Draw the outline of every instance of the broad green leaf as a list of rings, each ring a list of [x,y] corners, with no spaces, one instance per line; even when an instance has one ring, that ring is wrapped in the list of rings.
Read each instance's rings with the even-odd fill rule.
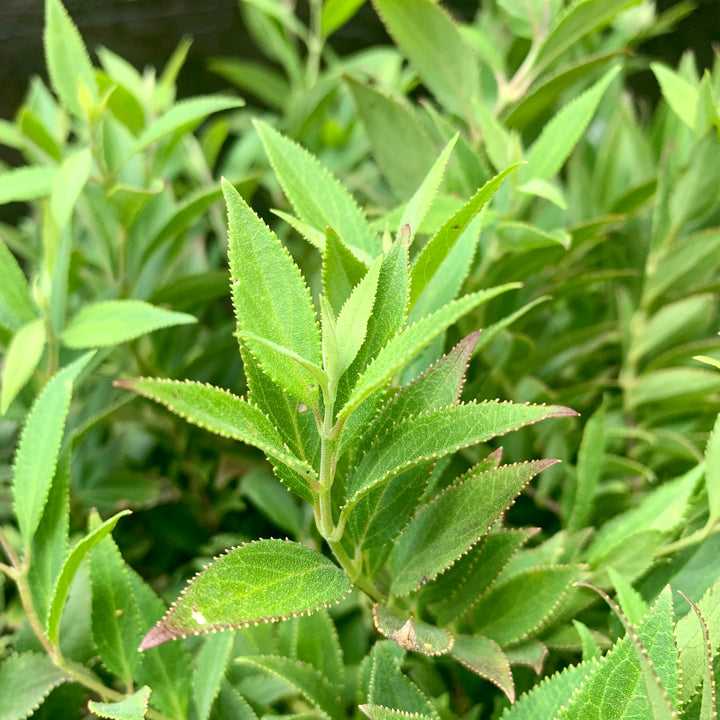
[[[706,476],[706,480],[705,485],[707,490],[709,513],[709,522],[713,523],[720,518],[720,416],[719,414],[708,440],[705,452]]]
[[[306,478],[312,477],[313,472],[309,465],[295,457],[283,447],[283,441],[271,421],[257,406],[222,389],[200,383],[159,379],[140,378],[115,381],[116,385],[136,392],[159,403],[189,422],[221,436],[231,438],[259,448],[272,457],[298,471]]]
[[[635,408],[648,403],[656,403],[681,397],[686,398],[690,396],[701,396],[720,390],[720,377],[716,372],[695,368],[674,367],[660,369],[642,375],[626,389],[629,408]]]
[[[323,3],[321,19],[321,28],[325,38],[341,27],[353,17],[365,0],[327,0]]]
[[[447,109],[463,118],[467,123],[472,123],[472,100],[479,92],[479,76],[476,58],[456,25],[442,8],[429,0],[374,0],[377,11],[397,45],[417,70],[422,81]]]
[[[177,103],[146,128],[137,139],[126,159],[130,158],[166,136],[182,130],[186,130],[193,127],[212,114],[226,110],[239,108],[244,105],[244,100],[220,95],[198,96]]]
[[[518,643],[545,628],[561,608],[561,602],[573,583],[581,577],[583,566],[571,565],[551,565],[521,571],[507,580],[495,585],[471,608],[478,632],[496,641],[501,645]]]
[[[365,340],[369,319],[373,310],[383,257],[379,256],[363,278],[355,287],[338,315],[335,328],[338,345],[339,376],[350,367]]]
[[[416,652],[430,656],[436,656],[446,654],[454,647],[454,638],[447,631],[420,621],[415,621],[411,618],[401,618],[382,605],[377,604],[373,605],[373,618],[376,629],[385,637],[393,641],[406,650]]]
[[[699,98],[698,88],[693,87],[684,77],[662,64],[654,61],[650,66],[659,84],[663,97],[673,111],[685,125],[694,131],[696,122]]]
[[[191,674],[190,654],[182,643],[168,643],[145,653],[136,678],[139,684],[146,684],[152,688],[152,705],[170,717],[187,717],[190,689],[189,678]],[[140,617],[140,631],[145,634],[162,616],[167,608],[152,590],[131,568],[129,576]]]
[[[571,507],[567,522],[567,532],[576,532],[591,523],[595,502],[595,494],[601,476],[605,446],[605,435],[606,413],[602,405],[590,418],[585,426],[578,454],[576,474]]]
[[[412,267],[410,302],[412,306],[418,299],[425,288],[437,272],[440,266],[457,242],[470,223],[493,196],[509,173],[519,165],[515,164],[507,168],[486,183],[461,209],[445,222],[429,243],[425,246]]]
[[[238,58],[210,58],[207,63],[208,70],[219,75],[245,92],[252,94],[270,108],[280,111],[284,110],[291,95],[291,90],[287,81],[280,72],[262,63]]]
[[[472,470],[417,513],[395,543],[388,562],[393,572],[391,592],[396,595],[406,594],[433,579],[453,564],[488,532],[493,522],[509,507],[525,485],[537,474],[554,463],[554,461],[537,461],[530,463],[504,466],[492,471],[476,474]]]
[[[50,692],[56,687],[71,679],[64,671],[54,665],[46,655],[34,653],[24,653],[5,658],[0,666],[0,695],[2,702],[0,709],[0,720],[23,720],[33,714]]]
[[[0,175],[0,205],[15,202],[24,202],[34,200],[51,194],[58,171],[55,167],[35,166],[28,166],[3,171]]]
[[[86,48],[78,30],[60,0],[45,0],[45,21],[44,40],[45,54],[48,71],[53,88],[65,107],[78,117],[84,117],[85,113],[81,101],[80,88],[83,84],[93,100],[97,102],[97,88],[94,71]]]
[[[716,581],[704,594],[697,605],[706,626],[700,623],[697,614],[691,611],[677,622],[676,628],[677,646],[679,650],[679,665],[683,681],[680,690],[679,698],[683,704],[687,703],[696,691],[703,679],[706,663],[708,638],[713,654],[720,648],[720,579]]]
[[[28,283],[19,264],[2,239],[0,239],[0,277],[4,278],[0,286],[0,309],[3,305],[13,317],[12,329],[17,330],[23,325],[32,321],[37,317],[37,310],[31,295]]]
[[[436,160],[437,152],[434,143],[418,119],[411,105],[389,96],[351,77],[344,77],[351,92],[361,120],[373,149],[373,155],[381,171],[397,196],[403,200],[412,196]]]
[[[537,52],[534,64],[534,71],[537,76],[567,50],[585,36],[601,29],[611,22],[620,12],[640,2],[640,0],[575,0],[561,13],[557,17]]]
[[[6,351],[2,371],[2,388],[0,392],[0,414],[5,414],[11,403],[32,376],[42,356],[45,345],[46,334],[44,319],[38,318],[20,328],[13,337]]]
[[[348,497],[353,498],[378,482],[387,480],[402,469],[454,452],[461,448],[485,441],[547,418],[575,416],[575,411],[559,406],[527,405],[496,401],[487,401],[480,403],[472,403],[439,409],[407,418],[393,426],[385,435],[378,439],[361,460],[357,468],[347,480]]]
[[[213,704],[220,690],[229,660],[234,637],[232,633],[217,633],[206,636],[202,649],[198,655],[192,678],[192,702],[194,710],[193,717],[199,720],[208,720]]]
[[[235,662],[261,669],[288,682],[293,688],[309,702],[331,718],[339,718],[343,716],[343,712],[340,694],[341,688],[331,686],[327,679],[313,667],[300,661],[272,655],[256,655],[236,658]]]
[[[590,122],[606,90],[619,73],[620,67],[616,65],[606,72],[599,81],[565,106],[549,121],[538,138],[526,153],[527,165],[521,171],[522,178],[527,181],[533,179],[548,180],[555,176],[568,157]],[[584,0],[589,3],[594,0]]]
[[[334,312],[338,314],[349,297],[353,289],[367,273],[368,269],[367,265],[354,254],[342,241],[334,230],[327,228],[322,270],[323,291]]]
[[[68,538],[70,509],[69,502],[69,485],[71,453],[66,449],[59,459],[44,512],[30,548],[31,563],[28,572],[28,578],[31,588],[33,603],[44,630],[47,619],[49,606],[56,582],[68,552]]]
[[[442,182],[446,167],[459,136],[457,132],[447,144],[423,180],[421,185],[410,199],[404,209],[399,225],[399,232],[402,232],[406,225],[409,229],[408,237],[404,239],[410,246],[428,212],[432,203],[436,196]]]
[[[109,718],[112,720],[144,720],[148,707],[148,703],[151,691],[150,687],[144,686],[128,697],[118,702],[99,702],[91,700],[88,704],[88,709],[96,715],[103,718]]]
[[[94,353],[87,353],[55,374],[45,386],[33,404],[22,431],[14,463],[14,481],[12,487],[15,513],[24,543],[28,547],[40,521],[47,499],[55,469],[63,435],[66,418],[69,411],[73,382],[92,358]]]
[[[592,582],[602,588],[608,588],[611,584],[609,573],[610,569],[614,569],[627,582],[632,583],[650,568],[656,561],[656,552],[662,544],[664,535],[659,529],[640,529],[628,530],[626,535],[607,551],[601,554],[593,548],[587,559],[593,571]]]
[[[393,337],[379,352],[353,389],[351,394],[339,414],[339,419],[345,419],[358,405],[375,391],[385,385],[413,356],[427,345],[438,335],[464,315],[470,312],[481,304],[505,292],[520,287],[516,282],[470,294],[452,302],[431,315],[423,318],[413,325],[406,328]]]
[[[111,517],[79,541],[65,561],[56,583],[48,614],[48,639],[57,646],[59,636],[60,622],[63,610],[72,581],[82,561],[91,549],[112,531],[120,518],[130,514],[130,510],[123,510]]]
[[[220,693],[217,699],[216,707],[216,711],[219,717],[224,718],[233,718],[233,720],[258,720],[258,716],[243,696],[225,679],[221,686]]]
[[[120,553],[112,538],[107,536],[95,545],[90,554],[90,575],[92,587],[92,634],[100,659],[107,669],[120,678],[127,684],[132,683],[140,658],[136,648],[140,640],[139,611],[131,587],[126,566]]]
[[[499,645],[492,640],[481,635],[467,636],[457,636],[456,641],[451,651],[451,655],[465,667],[494,684],[503,691],[512,704],[515,700],[515,689],[509,662]]]
[[[674,640],[670,591],[666,589],[660,596],[651,613],[637,629],[635,643],[631,634],[616,644],[599,663],[595,665],[590,675],[580,684],[558,716],[559,720],[627,720],[638,718],[653,720],[678,717],[669,707],[677,697],[679,680],[676,648]],[[655,703],[648,695],[637,653],[638,647],[643,647],[648,655],[645,662],[646,671],[652,669],[656,677],[655,683],[660,682],[666,694],[667,702],[664,707]],[[658,693],[662,690],[656,685]]]
[[[169,640],[200,633],[247,626],[257,622],[277,621],[289,616],[312,611],[341,599],[350,590],[350,584],[344,572],[325,557],[303,545],[281,540],[260,540],[228,551],[195,577],[161,621],[150,630],[142,641],[141,649],[146,650]]]
[[[238,336],[243,339],[245,330],[284,347],[317,366],[321,365],[321,346],[316,317],[309,291],[301,274],[288,252],[227,181],[222,182],[228,208],[229,224],[229,254],[232,284],[232,295],[237,321]],[[260,366],[276,383],[313,409],[318,405],[317,379],[291,359],[259,343],[247,342],[248,348],[257,359]]]
[[[714,651],[707,623],[702,613],[697,605],[686,596],[683,597],[690,603],[692,610],[703,630],[706,654],[703,663],[703,670],[701,704],[699,716],[700,720],[717,720],[716,686],[714,672]],[[682,692],[683,685],[681,684],[680,688]],[[686,679],[681,675],[684,681]]]
[[[372,720],[432,720],[433,716],[419,713],[410,713],[403,710],[392,709],[379,705],[371,703],[367,703],[359,706],[359,708],[366,716]]]
[[[378,239],[365,219],[355,200],[320,162],[306,150],[265,123],[257,121],[255,125],[276,175],[285,193],[300,219],[323,233],[327,225],[336,231],[345,244],[368,253],[374,259],[380,250]]]
[[[454,564],[434,580],[423,588],[423,600],[429,604],[440,625],[445,626],[461,615],[476,602],[478,597],[482,596],[496,580],[509,560],[522,544],[528,540],[536,531],[515,529],[491,533],[487,535]]]
[[[77,201],[90,175],[92,160],[91,149],[84,148],[67,156],[54,179],[53,188],[50,200],[50,208],[57,227],[61,230],[66,226],[72,216]]]
[[[115,300],[103,301],[85,305],[66,327],[62,337],[63,343],[68,347],[79,349],[110,346],[123,343],[162,328],[197,322],[194,316],[161,308],[139,300],[121,299]]]

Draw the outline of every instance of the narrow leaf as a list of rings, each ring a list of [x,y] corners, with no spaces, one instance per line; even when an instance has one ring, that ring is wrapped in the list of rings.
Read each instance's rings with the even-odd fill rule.
[[[327,225],[337,232],[345,244],[368,253],[374,259],[380,250],[378,239],[365,219],[355,200],[317,159],[306,150],[265,123],[257,121],[255,124],[278,180],[300,219],[323,233]]]
[[[13,337],[7,349],[2,370],[2,388],[0,392],[0,414],[5,414],[10,405],[19,392],[33,375],[42,356],[45,344],[45,323],[43,319],[36,319],[20,328]]]
[[[54,688],[70,679],[63,671],[55,666],[46,655],[31,653],[24,653],[5,658],[0,666],[0,696],[2,703],[0,710],[0,720],[23,720],[33,714],[47,696]]]
[[[710,516],[708,522],[713,523],[720,518],[720,414],[719,414],[708,440],[705,453],[706,480],[705,485],[707,489],[709,513]]]
[[[14,480],[12,488],[15,513],[24,543],[28,547],[40,521],[47,499],[55,469],[70,403],[73,382],[92,357],[94,353],[88,353],[55,374],[46,385],[33,404],[22,431],[14,463]]]
[[[238,335],[242,338],[246,330],[292,351],[317,366],[321,366],[321,347],[316,317],[309,291],[301,274],[288,252],[227,181],[222,182],[228,209],[229,225],[229,254],[232,282],[232,293],[237,322]],[[318,405],[317,380],[290,359],[260,344],[248,342],[248,348],[256,357],[261,367],[276,383],[313,409]]]
[[[247,626],[257,622],[272,622],[296,614],[313,611],[341,599],[350,590],[350,584],[344,572],[322,555],[302,545],[282,540],[261,540],[228,551],[195,577],[165,616],[143,639],[140,649],[145,650],[170,640],[204,632]]]
[[[66,226],[72,216],[77,201],[90,175],[92,160],[91,149],[84,148],[67,156],[54,179],[54,185],[50,200],[50,208],[57,227],[61,230]]]
[[[0,277],[4,278],[0,286],[0,306],[4,305],[14,317],[15,323],[11,329],[17,330],[24,324],[29,323],[37,317],[37,310],[31,296],[29,284],[19,264],[2,239],[0,239]],[[0,177],[0,186],[5,176],[4,172]]]
[[[96,715],[103,718],[109,718],[112,720],[143,720],[146,715],[151,690],[148,686],[144,686],[128,697],[121,701],[109,703],[105,702],[89,701],[88,705],[88,709]]]
[[[283,442],[273,424],[259,408],[245,400],[219,388],[189,381],[174,381],[162,379],[139,378],[116,381],[115,385],[134,391],[159,403],[189,422],[221,436],[235,439],[257,447],[272,457],[296,470],[306,477],[312,477],[313,472],[308,464],[299,460],[283,447]]]
[[[367,273],[368,269],[367,265],[354,254],[342,241],[334,230],[327,228],[322,270],[323,292],[335,313],[338,314],[349,297],[353,289]]]
[[[471,471],[419,511],[396,542],[390,555],[389,563],[393,573],[391,592],[395,595],[403,595],[433,579],[454,563],[487,533],[494,522],[510,505],[526,484],[537,474],[556,462],[546,460],[520,464],[503,466],[493,471],[476,474]]]
[[[664,98],[672,110],[680,119],[686,125],[693,131],[695,127],[699,97],[698,89],[694,87],[683,77],[661,63],[653,62],[650,66],[659,84]]]
[[[512,704],[515,700],[515,689],[509,662],[499,645],[490,639],[479,635],[472,636],[459,636],[456,641],[451,652],[452,656],[468,669],[484,678],[502,690]]]
[[[192,700],[194,708],[193,717],[199,720],[208,720],[214,702],[220,690],[229,660],[234,637],[232,633],[219,633],[206,636],[204,644],[198,656],[192,678]]]
[[[64,330],[62,340],[66,346],[79,349],[110,346],[123,343],[162,328],[198,322],[194,316],[184,313],[167,310],[139,300],[122,299],[118,300],[103,301],[85,305]]]
[[[0,205],[15,202],[24,202],[50,195],[53,189],[54,181],[58,172],[56,168],[40,166],[28,166],[3,171],[0,175]]]

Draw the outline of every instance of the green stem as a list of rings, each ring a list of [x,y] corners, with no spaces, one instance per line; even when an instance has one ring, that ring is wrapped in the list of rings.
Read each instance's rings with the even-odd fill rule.
[[[670,555],[699,543],[706,539],[714,533],[720,531],[720,523],[709,520],[707,524],[701,529],[672,543],[667,544],[658,549],[655,554],[656,557],[664,557]]]
[[[323,45],[322,32],[322,0],[310,0],[310,16],[308,46],[308,53],[306,71],[306,88],[311,88],[316,84],[319,73],[320,65],[320,59]]]

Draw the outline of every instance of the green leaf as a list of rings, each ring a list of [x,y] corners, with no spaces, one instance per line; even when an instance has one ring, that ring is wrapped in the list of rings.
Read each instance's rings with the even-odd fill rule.
[[[534,65],[535,75],[539,74],[567,50],[588,34],[598,31],[611,22],[620,12],[640,2],[640,0],[574,0],[557,18],[538,50]]]
[[[373,155],[382,173],[397,196],[403,200],[412,196],[436,160],[437,152],[434,143],[408,103],[389,96],[351,77],[344,77],[350,90],[373,151]]]
[[[88,705],[88,709],[96,715],[103,718],[109,718],[112,720],[143,720],[147,711],[151,690],[148,686],[144,686],[128,697],[118,702],[103,702],[89,701]]]
[[[431,656],[447,654],[454,647],[454,639],[449,632],[420,621],[415,621],[411,618],[401,618],[382,605],[377,604],[373,605],[373,616],[375,627],[382,635],[398,644],[403,649]]]
[[[247,401],[219,388],[189,381],[174,381],[162,379],[139,378],[116,381],[116,385],[136,392],[159,403],[189,422],[221,436],[231,438],[259,448],[269,455],[299,472],[306,478],[313,477],[313,472],[309,465],[295,457],[283,447],[283,441],[272,423],[260,409]]]
[[[0,666],[0,695],[2,702],[0,709],[0,720],[23,720],[33,714],[47,696],[54,688],[70,679],[63,671],[55,666],[46,655],[31,653],[24,653],[6,658]]]
[[[262,468],[256,467],[242,477],[241,488],[243,496],[248,498],[254,506],[273,522],[273,524],[287,532],[294,537],[302,536],[304,523],[303,511],[289,492],[268,472]]]
[[[705,452],[706,478],[705,485],[707,489],[709,513],[709,518],[708,522],[712,524],[720,518],[720,416],[719,414],[708,440]]]
[[[323,4],[321,18],[321,28],[323,36],[327,37],[342,26],[353,17],[358,10],[363,4],[365,0],[326,0]]]
[[[373,0],[377,11],[397,45],[414,66],[423,82],[445,108],[463,118],[467,123],[472,123],[472,100],[479,92],[479,74],[476,58],[456,25],[442,8],[429,0]]]
[[[509,507],[525,485],[537,474],[556,462],[547,460],[506,466],[487,472],[477,474],[471,470],[434,500],[419,511],[395,543],[389,559],[393,575],[390,591],[395,595],[404,595],[433,579],[453,564],[487,533],[495,520]]]
[[[84,148],[67,156],[54,179],[53,188],[50,200],[50,208],[58,229],[62,230],[67,224],[72,216],[77,201],[90,175],[92,160],[91,149]]]
[[[110,346],[123,343],[162,328],[198,322],[194,316],[184,313],[167,310],[139,300],[122,299],[103,301],[85,305],[64,330],[62,338],[64,344],[69,347],[79,349]]]
[[[84,85],[93,101],[97,102],[97,88],[94,71],[86,48],[78,30],[60,0],[45,0],[45,22],[44,39],[45,53],[48,71],[53,88],[65,107],[78,117],[84,117],[85,113],[81,102],[80,87]]]
[[[20,328],[13,337],[6,351],[2,371],[2,388],[0,392],[0,414],[5,414],[10,405],[19,392],[33,375],[42,356],[45,345],[45,323],[43,319],[38,318]]]
[[[121,517],[131,514],[129,510],[123,510],[111,517],[79,541],[65,561],[56,583],[48,614],[47,633],[49,640],[57,646],[59,636],[60,622],[63,610],[72,581],[82,561],[91,549],[112,531]]]
[[[287,81],[280,72],[262,63],[236,58],[210,58],[207,64],[209,70],[219,75],[245,92],[252,94],[270,108],[280,111],[284,110],[291,95],[291,90]]]
[[[13,324],[11,329],[16,330],[23,325],[32,321],[37,317],[37,310],[31,295],[28,283],[19,264],[4,242],[0,238],[0,277],[4,278],[0,286],[0,308],[5,307],[13,317]],[[4,176],[0,175],[0,185]]]
[[[481,304],[505,292],[520,287],[516,282],[470,294],[452,302],[436,312],[423,318],[413,325],[406,328],[397,334],[382,348],[363,374],[339,414],[339,419],[345,419],[358,405],[375,391],[386,384],[412,357],[426,346],[438,335],[464,315],[470,312]]]
[[[568,157],[590,122],[602,98],[609,86],[619,73],[620,67],[616,64],[595,84],[563,107],[547,124],[539,137],[528,150],[526,156],[528,165],[520,171],[524,181],[535,179],[548,180],[555,176]],[[584,0],[589,3],[594,0]]]
[[[277,621],[296,614],[313,611],[341,599],[350,590],[350,584],[344,572],[323,556],[302,545],[282,540],[261,540],[228,551],[195,577],[161,621],[152,628],[142,641],[141,649],[146,650],[169,640],[199,633],[246,626],[259,622]]]
[[[24,202],[34,200],[51,194],[58,171],[55,167],[33,166],[27,166],[3,171],[0,175],[0,205],[15,202]]]
[[[649,606],[621,573],[617,572],[614,567],[608,567],[608,573],[610,578],[616,591],[616,598],[623,612],[630,623],[635,624],[640,623],[650,610]]]
[[[495,194],[504,180],[519,164],[510,166],[490,180],[456,213],[446,221],[429,243],[425,246],[412,267],[411,282],[410,304],[414,305],[425,288],[435,275],[443,262],[471,222]]]
[[[696,122],[699,98],[698,89],[694,87],[681,75],[660,63],[650,63],[650,67],[655,75],[664,98],[674,113],[679,117],[681,121],[694,131]]]
[[[595,494],[601,474],[605,449],[605,433],[606,415],[603,405],[590,417],[585,426],[578,454],[575,482],[570,512],[567,521],[567,532],[575,532],[583,528],[591,522],[595,503]]]
[[[515,689],[509,662],[499,645],[490,639],[479,635],[472,636],[458,636],[451,652],[452,656],[468,669],[492,683],[502,690],[512,704],[515,700]]]
[[[129,160],[132,156],[142,151],[165,136],[181,131],[190,129],[212,114],[226,110],[242,107],[245,103],[242,99],[219,95],[197,96],[177,103],[146,128],[137,139],[125,161]]]
[[[401,710],[392,709],[379,705],[371,703],[367,703],[357,707],[371,720],[432,720],[433,716],[419,713],[412,713]]]
[[[496,641],[501,645],[518,643],[545,628],[561,608],[561,602],[573,583],[582,576],[582,566],[572,565],[551,565],[543,567],[531,568],[519,572],[508,579],[495,585],[471,608],[478,632]]]
[[[367,265],[354,254],[342,241],[334,230],[327,228],[322,270],[323,292],[335,313],[338,314],[349,297],[353,289],[367,273],[368,269]]]
[[[402,232],[406,225],[410,228],[407,237],[402,239],[410,245],[418,231],[441,185],[447,164],[460,134],[456,133],[447,144],[423,180],[421,185],[410,199],[405,207],[399,225],[399,231]]]
[[[321,366],[321,346],[316,317],[309,291],[301,274],[288,252],[227,181],[222,182],[228,208],[229,224],[229,255],[232,283],[232,295],[237,321],[238,336],[242,339],[246,331],[284,347],[317,366]],[[318,407],[317,379],[293,360],[257,342],[247,341],[248,348],[257,359],[260,366],[278,385],[312,408]]]
[[[344,715],[341,700],[338,694],[341,689],[337,687],[332,687],[328,681],[321,673],[311,666],[297,660],[271,655],[256,655],[236,658],[235,662],[261,669],[288,682],[293,688],[309,702],[332,718],[340,718]]]
[[[220,691],[230,657],[230,653],[234,638],[232,633],[217,633],[205,637],[205,642],[198,656],[192,678],[192,702],[194,710],[193,717],[199,720],[208,720],[214,702]]]
[[[107,669],[120,678],[127,684],[131,684],[141,656],[137,653],[137,647],[140,640],[139,611],[130,584],[126,567],[121,555],[112,538],[108,536],[96,544],[90,555],[90,575],[92,587],[92,634],[100,659]]]
[[[627,388],[628,408],[633,409],[645,404],[671,400],[679,397],[702,396],[720,390],[720,376],[715,372],[702,369],[679,367],[661,369],[641,375],[634,383]]]
[[[306,150],[265,123],[256,121],[255,125],[277,178],[299,218],[323,233],[327,225],[334,229],[345,244],[367,253],[374,259],[380,248],[378,240],[354,199],[319,161]]]
[[[71,398],[73,382],[92,358],[94,353],[87,353],[55,374],[45,386],[33,404],[22,431],[14,463],[14,480],[12,488],[15,513],[24,543],[27,548],[37,528],[46,503],[57,461]]]
[[[249,704],[230,683],[224,680],[221,686],[220,693],[217,700],[216,711],[219,718],[233,718],[233,720],[258,720],[258,716]]]

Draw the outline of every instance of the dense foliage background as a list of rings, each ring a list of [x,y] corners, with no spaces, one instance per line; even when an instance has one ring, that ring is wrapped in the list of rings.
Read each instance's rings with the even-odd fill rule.
[[[695,7],[687,1],[659,13],[652,2],[625,0],[496,0],[454,18],[431,0],[316,0],[297,15],[290,3],[242,0],[237,16],[264,58],[216,57],[207,66],[227,90],[177,101],[177,85],[191,43],[182,39],[162,71],[137,69],[109,48],[87,48],[60,0],[46,0],[44,37],[46,73],[33,79],[12,121],[0,121],[8,164],[0,168],[0,310],[1,384],[0,572],[0,717],[259,717],[486,718],[714,718],[719,627],[720,410],[720,64],[703,71],[689,51],[672,67],[651,53]],[[337,55],[332,40],[360,10],[376,14],[392,41]],[[324,581],[292,598],[288,578],[278,606],[262,598],[269,570],[287,561],[297,573],[323,572]],[[202,573],[163,622],[155,625],[197,571],[234,545],[240,548]],[[237,599],[238,576],[247,584],[242,611],[213,606],[215,596]],[[657,103],[636,90],[643,75],[657,83]]]

